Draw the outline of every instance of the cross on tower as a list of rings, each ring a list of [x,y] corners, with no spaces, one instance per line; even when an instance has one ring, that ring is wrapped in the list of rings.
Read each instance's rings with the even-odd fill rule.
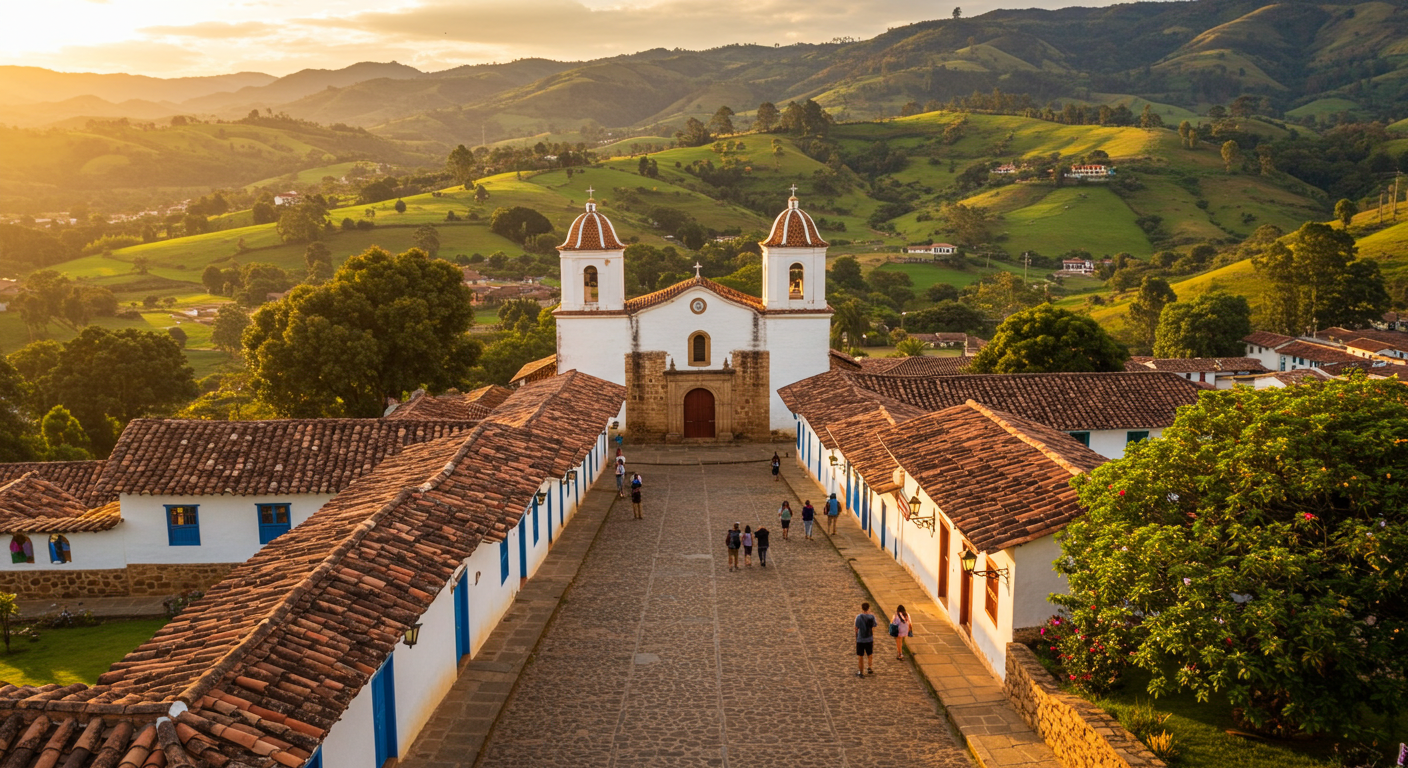
[[[593,197],[594,195],[594,190],[593,188],[589,186],[586,191],[588,192],[589,198]]]
[[[794,183],[790,188],[792,197],[795,197],[795,194],[798,188],[796,184]]]
[[[693,268],[695,269],[696,273],[696,277],[701,277],[702,265],[697,261]]]

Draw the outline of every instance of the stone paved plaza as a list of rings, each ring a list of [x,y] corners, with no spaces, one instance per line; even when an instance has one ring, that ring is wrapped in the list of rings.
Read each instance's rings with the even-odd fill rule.
[[[801,510],[787,483],[773,481],[765,462],[773,448],[757,445],[720,448],[628,448],[628,468],[644,475],[645,520],[633,520],[628,499],[615,504],[550,627],[523,671],[483,750],[481,766],[970,766],[968,754],[957,744],[939,706],[907,663],[897,660],[880,615],[874,676],[856,678],[852,620],[865,596],[847,564],[823,535],[804,542],[798,513],[791,541],[782,541],[775,511],[785,497]],[[768,565],[728,572],[724,533],[734,521],[767,525],[774,535]]]

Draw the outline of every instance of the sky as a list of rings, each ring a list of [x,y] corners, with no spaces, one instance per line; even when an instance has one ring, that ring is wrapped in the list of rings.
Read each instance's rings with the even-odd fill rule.
[[[499,0],[219,0],[11,0],[4,4],[5,23],[0,29],[0,64],[30,65],[71,72],[126,72],[164,78],[257,71],[279,76],[307,68],[337,69],[360,61],[397,61],[426,71],[535,56],[572,62],[659,47],[701,49],[732,43],[782,44],[827,41],[844,36],[868,38],[895,26],[952,15],[953,6],[911,0]],[[970,6],[966,0],[954,0],[968,17],[1001,7],[1052,7],[1108,4],[1110,0],[1075,2],[1068,0],[986,0]]]

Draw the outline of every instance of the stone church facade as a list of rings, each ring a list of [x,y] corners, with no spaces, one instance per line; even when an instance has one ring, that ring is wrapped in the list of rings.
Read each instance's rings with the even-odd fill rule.
[[[777,433],[794,433],[796,419],[777,394],[778,388],[827,370],[831,310],[825,299],[825,263],[827,243],[793,196],[762,243],[763,297],[752,296],[698,276],[647,295],[625,299],[624,248],[611,223],[590,200],[559,248],[562,266],[562,304],[557,310],[557,372],[577,370],[626,386],[628,395],[620,416],[620,429],[636,439],[675,441],[765,440]]]

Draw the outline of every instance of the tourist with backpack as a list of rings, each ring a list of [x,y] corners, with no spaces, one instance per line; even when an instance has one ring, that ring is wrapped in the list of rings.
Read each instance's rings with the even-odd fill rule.
[[[782,533],[782,539],[785,541],[789,540],[789,530],[791,522],[793,516],[793,512],[790,506],[790,501],[784,500],[778,512]]]
[[[911,636],[911,621],[903,605],[898,605],[889,627],[889,635],[896,639],[897,655],[897,660],[903,660],[903,646],[905,638]]]
[[[854,620],[856,651],[858,662],[857,677],[864,677],[865,673],[874,674],[873,667],[874,639],[873,632],[877,624],[876,618],[869,610],[870,606],[868,602],[862,602],[861,611]]]
[[[744,557],[744,563],[746,567],[751,567],[751,558],[754,541],[754,536],[750,525],[744,527],[742,538]]]
[[[738,570],[738,560],[739,550],[742,545],[742,534],[740,530],[740,523],[736,522],[726,534],[726,546],[728,554],[729,571]]]
[[[769,547],[769,542],[770,532],[766,527],[760,526],[754,533],[755,542],[758,549],[759,558],[761,567],[767,567],[766,559]]]
[[[771,460],[771,472],[774,478],[774,481],[780,481],[780,465],[781,463],[779,455],[775,452]]]
[[[836,522],[840,513],[840,505],[835,493],[831,493],[829,498],[825,503],[825,512],[827,519],[828,533],[832,535],[836,534]]]

